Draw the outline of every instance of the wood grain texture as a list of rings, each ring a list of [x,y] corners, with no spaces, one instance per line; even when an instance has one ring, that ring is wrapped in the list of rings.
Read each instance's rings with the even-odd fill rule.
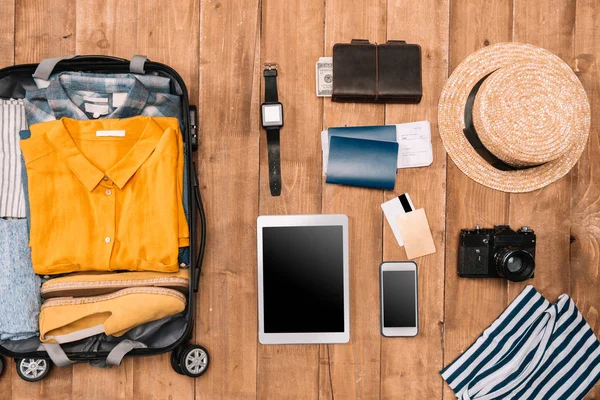
[[[195,381],[172,372],[168,355],[125,360],[120,367],[104,371],[85,365],[54,369],[42,383],[29,384],[17,377],[14,361],[8,359],[0,381],[0,400],[77,399],[320,399],[455,399],[454,395],[439,376],[439,370],[466,349],[503,310],[524,286],[500,280],[461,279],[456,275],[459,229],[503,223],[532,226],[538,237],[535,285],[551,302],[564,291],[570,294],[596,334],[600,335],[600,92],[600,3],[595,0],[489,0],[485,2],[470,0],[248,0],[244,1],[194,0],[167,2],[156,0],[0,0],[0,67],[77,53],[114,55],[126,58],[139,53],[174,67],[188,83],[191,103],[200,105],[200,149],[197,162],[208,221],[208,244],[198,298],[195,341],[209,350],[212,364],[205,375]],[[553,51],[574,68],[586,90],[592,109],[592,127],[588,147],[571,173],[554,184],[532,193],[511,195],[485,188],[469,179],[446,157],[437,129],[437,102],[446,78],[467,55],[487,45],[511,40],[532,43]],[[257,341],[256,219],[259,214],[321,213],[346,213],[350,219],[351,339],[349,344],[312,346],[261,346]],[[399,170],[395,190],[390,192],[325,184],[321,171],[319,131],[330,126],[411,122],[423,119],[431,121],[434,164],[428,168]],[[383,43],[387,39],[401,39],[422,45],[424,97],[420,105],[341,104],[315,97],[314,66],[319,56],[331,56],[333,43],[348,42],[355,37]],[[438,252],[419,260],[420,334],[415,338],[381,338],[378,267],[381,261],[405,259],[380,211],[381,202],[408,191],[417,207],[425,207]],[[260,127],[259,106],[263,92],[262,62],[279,62],[279,90],[286,121],[282,134],[283,191],[279,199],[269,196],[265,134]],[[586,398],[600,399],[600,384]]]
[[[136,47],[136,36],[130,33],[137,30],[137,2],[132,0],[118,1],[108,1],[100,3],[83,0],[76,0],[76,54],[98,54],[111,55],[129,58]],[[133,371],[134,359],[126,358],[118,368],[104,369],[100,374],[97,368],[87,364],[80,364],[73,366],[73,400],[133,399]]]
[[[423,98],[419,105],[386,105],[386,124],[427,120],[431,122],[433,164],[427,168],[402,169],[398,170],[395,191],[385,193],[385,201],[408,192],[416,208],[424,208],[434,240],[437,253],[414,260],[418,265],[419,334],[413,338],[382,338],[381,353],[381,399],[431,399],[439,397],[442,391],[442,382],[437,372],[443,367],[442,343],[443,335],[444,301],[443,297],[444,285],[446,186],[446,154],[437,130],[437,101],[446,78],[448,48],[449,0],[419,0],[409,1],[393,0],[387,3],[387,29],[388,39],[405,40],[409,43],[418,43],[422,49]],[[398,245],[389,225],[385,222],[383,253],[383,260],[406,260],[403,248]],[[404,16],[410,14],[411,18],[403,23],[398,23]],[[412,360],[409,364],[406,359]]]
[[[137,38],[137,44],[136,51],[140,54],[146,55],[150,60],[159,61],[172,67],[181,75],[187,85],[191,104],[197,104],[199,89],[199,50],[200,0],[179,0],[175,2],[167,2],[160,0],[142,0],[138,3]],[[126,57],[131,58],[133,52]]]
[[[15,63],[35,63],[50,57],[56,57],[75,54],[76,15],[76,0],[17,0],[16,5],[15,32]]]
[[[14,54],[15,28],[14,24],[15,16],[15,4],[14,0],[0,0],[0,14],[4,20],[0,27],[0,69],[14,64]],[[4,368],[2,374],[0,374],[0,400],[8,400],[11,398],[12,386],[12,374],[16,375],[14,362],[10,358],[2,357]]]
[[[97,367],[94,367],[88,364],[78,364],[73,367],[73,391],[72,396],[74,400],[97,400],[110,399],[121,400],[134,398],[133,383],[133,371],[134,359],[125,357],[120,366],[99,371]],[[165,370],[169,370],[170,365],[167,360],[162,366]]]
[[[531,226],[536,233],[536,268],[534,280],[520,283],[509,282],[509,301],[517,296],[527,284],[532,284],[552,302],[560,295],[568,291],[570,275],[570,259],[571,191],[571,174],[566,176],[542,189],[528,193],[510,194],[510,224],[515,229],[524,225]],[[573,58],[573,39],[575,23],[575,0],[566,0],[554,1],[550,4],[542,0],[531,1],[514,0],[514,40],[533,44],[542,47],[555,53],[569,64]]]
[[[449,364],[477,338],[481,333],[504,309],[507,302],[506,281],[489,279],[480,280],[459,278],[457,274],[457,256],[459,234],[461,229],[472,228],[477,224],[487,228],[494,225],[508,222],[508,195],[485,187],[471,180],[458,169],[448,156],[447,178],[446,219],[445,304],[444,329],[444,365]],[[466,0],[450,0],[450,19],[449,74],[468,55],[486,45],[511,40],[512,4],[511,0],[497,0],[486,2],[486,7],[481,7],[480,3]],[[443,396],[446,400],[455,398],[454,394],[445,383]]]
[[[76,19],[75,14],[75,0],[18,0],[16,4],[15,27],[15,64],[38,62],[46,58],[75,54]],[[16,373],[12,373],[12,399],[17,400],[50,399],[63,400],[72,399],[72,366],[62,368],[53,368],[48,376],[42,381],[34,383],[28,383],[19,378]],[[65,10],[73,10],[73,12],[65,12]]]
[[[0,400],[10,400],[12,396],[12,375],[16,374],[15,369],[15,364],[13,360],[7,358],[3,358],[4,370],[0,376]]]
[[[127,58],[136,53],[146,55],[149,59],[161,62],[174,68],[184,80],[188,88],[191,104],[196,104],[198,90],[199,18],[199,0],[182,0],[175,2],[166,2],[159,0],[145,0],[138,3],[137,8],[137,25],[133,24],[130,28],[132,33],[137,28],[137,35],[129,47],[130,54]],[[183,399],[193,399],[195,394],[195,381],[174,372],[170,365],[170,353],[154,357],[145,357],[133,359],[133,391],[135,399],[155,399],[157,393],[166,398]]]
[[[260,146],[259,215],[283,214],[321,214],[321,153],[319,135],[321,129],[322,101],[315,96],[314,85],[308,85],[314,78],[316,60],[322,55],[324,7],[324,0],[291,0],[283,2],[278,0],[262,0],[261,64],[275,61],[278,65],[278,99],[284,104],[285,124],[281,131],[281,151],[282,189],[280,197],[270,196],[266,135],[263,129],[260,133]],[[257,386],[259,399],[316,399],[318,395],[318,370],[319,366],[318,345],[258,345]],[[260,95],[264,97],[264,78],[260,77]]]
[[[0,67],[3,68],[14,64],[15,54],[15,0],[0,0],[0,16],[2,14],[3,22],[0,26]]]
[[[128,47],[129,52],[128,59],[134,54],[144,54],[150,59],[164,63],[174,68],[182,76],[189,90],[191,103],[195,105],[198,91],[198,54],[199,0],[185,0],[168,3],[158,0],[146,0],[138,3],[137,8],[137,24],[130,25],[130,32],[137,32]],[[166,398],[183,399],[193,399],[195,394],[195,381],[174,372],[170,366],[170,354],[164,354],[159,356],[138,358],[133,360],[133,394],[136,399],[154,399],[157,393]]]
[[[569,292],[594,332],[598,335],[600,331],[600,269],[600,200],[600,141],[599,137],[600,123],[600,23],[600,3],[594,0],[579,0],[576,5],[576,16],[574,46],[574,58],[571,64],[578,75],[587,93],[591,108],[592,125],[588,145],[578,163],[572,172],[572,216],[571,235],[573,239],[571,247],[571,275]],[[587,397],[590,399],[600,399],[600,384],[597,384]]]
[[[183,400],[194,399],[194,393],[195,381],[185,376],[177,374],[171,367],[170,360],[170,353],[166,353],[158,356],[146,357],[139,357],[132,360],[133,364],[133,398],[143,400],[153,400],[157,398],[158,393],[161,398],[170,399],[179,399]]]
[[[379,289],[378,270],[382,257],[382,214],[380,208],[383,198],[382,190],[350,187],[323,183],[323,213],[345,213],[349,219],[350,305],[351,314],[350,344],[321,346],[320,353],[320,399],[377,399],[380,395],[380,356]],[[353,39],[368,39],[373,42],[383,43],[386,39],[386,2],[382,0],[364,0],[348,2],[343,0],[327,0],[325,26],[325,54],[331,56],[334,43],[348,43]],[[325,98],[324,115],[324,127],[363,125],[380,125],[384,123],[384,105],[334,103]]]
[[[201,281],[197,328],[197,336],[209,351],[213,360],[210,369],[197,383],[196,399],[257,399],[257,334],[256,219],[258,215],[259,149],[259,93],[261,74],[259,48],[260,9],[258,0],[237,3],[212,0],[202,2],[200,24],[200,119],[201,123],[199,165],[201,190],[203,194],[208,222],[208,243]]]
[[[76,0],[76,46],[77,54],[96,54],[116,56],[130,59],[137,47],[137,35],[132,33],[137,32],[138,18],[138,0],[108,0],[100,2],[85,0]]]

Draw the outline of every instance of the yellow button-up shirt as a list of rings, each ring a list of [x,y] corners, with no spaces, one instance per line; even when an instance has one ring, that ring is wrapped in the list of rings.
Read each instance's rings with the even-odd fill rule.
[[[173,272],[178,270],[178,247],[189,245],[189,231],[182,204],[183,168],[184,163],[183,144],[178,120],[174,118],[135,117],[127,119],[109,119],[81,121],[64,118],[60,120],[31,125],[31,138],[20,141],[28,177],[30,208],[30,243],[34,271],[39,274],[52,274],[90,270],[143,270]]]

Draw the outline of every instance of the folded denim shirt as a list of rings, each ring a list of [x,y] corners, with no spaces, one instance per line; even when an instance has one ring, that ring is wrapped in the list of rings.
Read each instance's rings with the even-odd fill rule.
[[[28,244],[28,234],[27,223],[25,219],[6,219],[0,218],[0,340],[20,340],[38,335],[38,317],[40,310],[40,278],[34,274],[31,262],[30,251]]]

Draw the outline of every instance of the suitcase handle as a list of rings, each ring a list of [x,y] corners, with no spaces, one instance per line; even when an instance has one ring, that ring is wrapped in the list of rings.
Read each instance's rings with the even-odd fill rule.
[[[135,340],[125,339],[118,343],[109,353],[106,359],[94,359],[90,361],[90,364],[100,367],[118,366],[126,355],[132,350],[137,349],[148,348],[145,344]],[[43,343],[39,346],[38,350],[46,351],[48,355],[54,364],[60,367],[64,367],[76,363],[70,359],[62,348],[59,343]]]
[[[105,61],[109,60],[123,62],[127,62],[128,60],[121,58],[109,56],[82,56],[73,55],[69,56],[50,58],[45,59],[40,62],[33,75],[34,78],[45,80],[48,80],[53,71],[58,63],[62,61],[69,60]],[[144,74],[144,65],[148,60],[146,56],[140,55],[134,55],[130,62],[130,72],[137,74]]]
[[[201,275],[202,264],[205,251],[206,243],[206,217],[202,201],[199,187],[199,183],[198,174],[195,162],[192,162],[193,168],[195,202],[199,213],[201,226],[201,235],[200,246],[195,266],[194,265],[195,271],[194,292],[198,292],[200,275]]]

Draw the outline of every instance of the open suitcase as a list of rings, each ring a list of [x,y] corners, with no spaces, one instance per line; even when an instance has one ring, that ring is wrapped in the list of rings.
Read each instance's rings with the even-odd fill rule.
[[[188,92],[184,81],[175,70],[164,64],[148,61],[144,56],[134,56],[131,61],[120,58],[105,56],[77,56],[44,60],[39,64],[14,65],[0,70],[0,99],[21,99],[25,97],[25,91],[37,87],[34,77],[47,80],[53,72],[83,72],[88,73],[152,75],[169,78],[171,85],[171,92],[181,97],[182,114],[180,122],[184,145],[185,158],[184,187],[183,194],[188,203],[188,219],[190,244],[188,260],[189,276],[189,288],[185,310],[173,316],[134,327],[120,338],[101,334],[61,346],[58,353],[44,348],[38,337],[22,340],[0,340],[0,355],[14,358],[17,364],[17,372],[22,379],[33,382],[43,379],[49,371],[52,362],[60,367],[79,362],[86,362],[101,367],[119,364],[124,356],[149,356],[171,351],[171,366],[177,373],[191,377],[201,376],[207,369],[209,362],[208,352],[201,346],[191,344],[195,313],[195,293],[197,292],[206,240],[206,224],[193,155],[198,146],[197,121],[197,108],[189,104]],[[198,217],[201,227],[199,238],[196,232]],[[0,374],[3,367],[2,357],[0,357]]]

